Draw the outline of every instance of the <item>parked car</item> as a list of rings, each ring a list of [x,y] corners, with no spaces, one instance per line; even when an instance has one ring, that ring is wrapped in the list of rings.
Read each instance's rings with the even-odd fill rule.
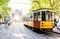
[[[10,25],[12,23],[11,19],[7,24],[8,25]]]
[[[57,28],[60,29],[60,18],[57,24]]]

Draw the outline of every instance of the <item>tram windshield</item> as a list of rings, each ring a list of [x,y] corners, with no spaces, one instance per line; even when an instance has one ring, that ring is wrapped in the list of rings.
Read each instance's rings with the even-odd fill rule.
[[[48,11],[42,11],[42,21],[49,21],[54,20],[54,14],[52,12]]]
[[[54,20],[54,13],[47,11],[46,14],[46,20]]]
[[[53,13],[49,11],[40,11],[42,12],[38,12],[34,13],[34,21],[50,21],[54,20],[54,13]]]

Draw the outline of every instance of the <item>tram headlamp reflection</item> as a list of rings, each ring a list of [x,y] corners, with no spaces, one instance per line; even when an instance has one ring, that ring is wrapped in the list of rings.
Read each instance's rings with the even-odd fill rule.
[[[42,21],[40,20],[42,19],[38,18],[39,21]]]

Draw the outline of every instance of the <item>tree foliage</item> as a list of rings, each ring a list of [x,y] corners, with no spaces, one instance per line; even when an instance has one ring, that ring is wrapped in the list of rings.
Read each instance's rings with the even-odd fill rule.
[[[0,5],[2,5],[9,4],[7,3],[11,0],[0,0]]]
[[[55,14],[58,14],[59,10],[60,5],[59,7],[60,4],[60,0],[31,0],[33,6],[32,7],[30,10],[30,12],[34,10],[36,10],[40,8],[50,8],[54,11],[52,12],[55,12]]]
[[[3,17],[7,17],[9,15],[9,11],[12,9],[9,7],[8,8],[8,4],[10,0],[0,0],[0,13]]]
[[[58,0],[49,0],[49,3],[53,11],[54,12],[55,12],[56,16],[59,12],[59,6],[58,6],[60,1]]]

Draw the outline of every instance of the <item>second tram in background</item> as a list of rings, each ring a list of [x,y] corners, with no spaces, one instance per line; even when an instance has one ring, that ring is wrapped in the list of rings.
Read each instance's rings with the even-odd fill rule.
[[[52,30],[54,26],[54,14],[51,9],[48,9],[44,8],[42,9],[36,10],[32,12],[32,13],[28,15],[28,17],[25,22],[24,25],[31,28],[35,30],[38,29],[42,31],[52,31]]]

